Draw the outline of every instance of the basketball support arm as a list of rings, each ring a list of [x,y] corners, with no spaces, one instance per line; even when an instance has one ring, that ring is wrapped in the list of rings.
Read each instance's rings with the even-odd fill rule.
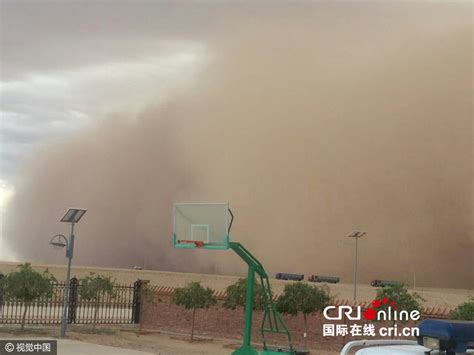
[[[245,261],[248,267],[245,314],[245,321],[244,328],[243,345],[232,354],[235,355],[254,355],[258,353],[251,345],[252,314],[254,301],[253,297],[255,280],[255,274],[259,274],[263,292],[263,317],[260,331],[263,342],[263,350],[262,354],[294,354],[290,334],[287,327],[276,310],[275,306],[273,302],[271,289],[268,276],[262,264],[244,247],[239,243],[230,241],[229,246],[239,257]],[[287,349],[273,352],[267,348],[265,337],[265,333],[273,333],[284,334],[287,336],[289,348]]]

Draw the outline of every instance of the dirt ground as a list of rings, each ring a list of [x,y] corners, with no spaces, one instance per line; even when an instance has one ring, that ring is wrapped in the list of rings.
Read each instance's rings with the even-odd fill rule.
[[[206,338],[197,337],[196,341],[190,342],[188,334],[182,334],[158,332],[147,332],[139,333],[135,326],[115,326],[99,327],[93,332],[90,326],[69,326],[66,338],[96,344],[136,350],[163,355],[219,355],[230,354],[239,344],[238,340]],[[19,326],[0,326],[0,339],[16,338],[57,337],[59,332],[59,327],[45,327],[43,326],[29,327],[23,332],[19,331]],[[311,354],[324,355],[335,355],[339,352],[320,349],[311,349]],[[260,348],[260,344],[255,344],[258,350]]]
[[[72,275],[80,278],[85,276],[92,272],[99,274],[110,276],[118,282],[123,283],[130,284],[139,279],[146,280],[150,280],[151,285],[171,287],[180,287],[191,281],[201,281],[203,285],[210,287],[215,290],[222,291],[230,284],[236,281],[238,277],[234,276],[199,274],[144,270],[122,269],[89,267],[73,267],[72,271]],[[425,306],[436,307],[451,307],[453,308],[474,296],[474,289],[456,289],[424,288],[418,287],[414,290],[421,295],[425,300]],[[330,292],[334,298],[351,300],[353,295],[353,285],[341,283],[339,284],[329,284]],[[358,299],[361,301],[371,301],[375,296],[377,290],[369,285],[362,284],[358,286]],[[47,268],[58,280],[64,280],[66,270],[65,266],[53,265],[39,265],[32,265],[39,270],[43,270]],[[280,293],[289,281],[283,281],[272,279],[270,280],[274,293]],[[0,272],[7,273],[15,269],[18,263],[0,262]]]

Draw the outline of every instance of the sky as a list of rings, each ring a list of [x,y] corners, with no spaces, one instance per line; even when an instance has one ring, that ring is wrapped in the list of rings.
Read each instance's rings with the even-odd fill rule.
[[[182,33],[190,29],[179,30],[185,20],[171,21],[175,6],[145,2],[135,10],[128,2],[117,1],[110,12],[110,1],[96,2],[75,1],[67,4],[56,1],[2,1],[1,84],[2,115],[1,180],[6,181],[17,172],[20,164],[38,144],[46,139],[63,137],[106,113],[117,109],[117,97],[128,97],[128,110],[139,110],[151,98],[160,100],[168,94],[174,81],[185,80],[197,67],[204,50],[204,45],[188,36],[181,38]]]
[[[474,288],[474,277],[467,267],[474,244],[472,109],[472,22],[470,2],[404,1],[224,2],[128,1],[1,1],[0,158],[1,258],[57,263],[63,263],[63,256],[52,251],[45,242],[52,234],[68,230],[57,221],[68,206],[85,207],[90,210],[78,226],[76,264],[125,267],[143,264],[154,269],[227,273],[241,273],[245,270],[224,254],[187,253],[170,249],[171,203],[187,201],[229,201],[236,215],[235,234],[265,262],[271,272],[320,273],[339,276],[346,282],[351,280],[352,250],[343,237],[356,228],[368,231],[360,250],[361,277],[365,283],[372,278],[411,280],[416,272],[419,285],[466,287],[466,278]]]
[[[159,3],[143,0],[137,9],[127,1],[115,1],[110,12],[111,1],[75,1],[67,3],[56,1],[2,1],[0,18],[1,26],[0,116],[0,205],[2,220],[2,240],[5,209],[15,192],[15,183],[22,179],[22,168],[35,157],[35,152],[39,147],[68,139],[71,134],[98,121],[112,112],[128,112],[132,117],[150,103],[164,101],[178,87],[189,81],[205,59],[205,45],[191,31],[207,26],[205,10],[196,5],[182,6],[164,2]],[[3,259],[15,259],[14,254],[3,241]],[[178,17],[172,15],[178,11],[182,14]]]

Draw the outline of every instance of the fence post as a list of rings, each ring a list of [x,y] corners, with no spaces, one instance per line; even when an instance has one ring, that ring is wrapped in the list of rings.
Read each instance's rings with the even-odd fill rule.
[[[140,321],[141,297],[141,291],[143,284],[143,280],[138,279],[134,282],[133,287],[133,292],[132,313],[132,323],[137,325]]]
[[[3,273],[0,272],[0,319],[4,318],[3,317],[3,288],[1,284],[4,277]],[[0,323],[2,323],[1,321]]]
[[[74,277],[70,279],[70,289],[69,300],[68,311],[68,315],[67,319],[69,324],[77,322],[76,321],[76,311],[77,307],[78,289],[78,278]]]

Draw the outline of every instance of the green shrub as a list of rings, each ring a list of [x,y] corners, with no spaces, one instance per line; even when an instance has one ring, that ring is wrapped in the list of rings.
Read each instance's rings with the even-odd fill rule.
[[[21,330],[24,330],[26,315],[29,307],[33,301],[45,297],[51,297],[53,292],[53,284],[56,280],[47,270],[42,273],[33,270],[30,263],[26,263],[18,266],[19,271],[14,271],[4,276],[1,282],[1,291],[5,298],[9,298],[23,302],[23,313],[21,321]]]
[[[214,296],[214,291],[208,287],[204,288],[199,282],[191,282],[184,287],[176,289],[172,298],[172,302],[177,305],[182,306],[186,309],[193,309],[192,317],[191,340],[193,340],[195,319],[195,313],[196,309],[204,309],[208,308],[218,302]]]
[[[452,311],[451,311],[449,315],[449,319],[454,320],[474,321],[474,297],[468,301],[460,305]]]
[[[226,308],[233,310],[239,307],[245,308],[246,301],[247,283],[247,278],[240,278],[240,279],[226,288],[226,294],[225,299],[223,305]],[[253,310],[262,310],[263,296],[263,288],[260,283],[254,282],[254,295]]]
[[[95,330],[100,301],[103,296],[113,296],[114,292],[113,286],[113,282],[110,277],[92,274],[80,280],[80,284],[78,288],[78,292],[80,297],[85,300],[93,301],[94,308],[93,329]]]

